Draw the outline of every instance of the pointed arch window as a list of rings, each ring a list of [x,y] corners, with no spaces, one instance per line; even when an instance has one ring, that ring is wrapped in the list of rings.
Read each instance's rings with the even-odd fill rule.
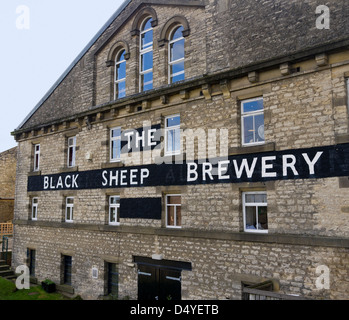
[[[143,22],[141,26],[140,39],[140,92],[149,90],[153,88],[153,37],[152,18],[148,16]]]
[[[174,83],[185,79],[185,68],[184,70],[185,52],[184,47],[185,41],[183,35],[183,31],[184,29],[182,25],[176,27],[171,31],[169,39],[169,50],[168,48],[169,56],[169,84]]]
[[[115,74],[114,95],[114,99],[118,99],[122,98],[126,96],[126,62],[125,55],[126,51],[125,50],[121,50],[116,56],[115,65]]]

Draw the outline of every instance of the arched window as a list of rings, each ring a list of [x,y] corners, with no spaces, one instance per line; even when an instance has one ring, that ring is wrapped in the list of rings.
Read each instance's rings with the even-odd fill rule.
[[[171,31],[169,39],[169,83],[174,83],[185,79],[184,61],[185,59],[184,43],[185,41],[183,35],[183,30],[184,30],[183,26],[177,26]]]
[[[122,98],[126,96],[126,67],[125,50],[121,50],[116,56],[115,63],[115,76],[114,95],[114,99],[117,99]]]
[[[152,18],[148,17],[143,22],[141,26],[140,39],[140,91],[145,91],[149,90],[153,88],[153,29],[151,24],[152,22]]]

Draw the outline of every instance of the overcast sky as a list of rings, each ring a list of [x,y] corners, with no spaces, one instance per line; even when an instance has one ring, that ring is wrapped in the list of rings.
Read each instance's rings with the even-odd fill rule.
[[[24,0],[20,1],[14,0],[1,0],[0,5],[0,29],[1,35],[0,66],[1,70],[0,83],[0,92],[1,96],[0,105],[1,110],[0,121],[0,153],[17,145],[11,134],[37,104],[83,49],[121,5],[124,0]]]

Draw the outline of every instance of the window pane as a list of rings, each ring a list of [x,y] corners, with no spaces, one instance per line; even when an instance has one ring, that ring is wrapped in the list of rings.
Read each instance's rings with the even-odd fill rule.
[[[115,140],[114,139],[111,143],[111,159],[120,159],[121,157],[121,140],[119,139]]]
[[[174,76],[171,75],[171,83],[177,83],[175,82],[183,81],[185,78],[185,74],[183,69],[183,72],[178,74]]]
[[[110,204],[119,204],[120,202],[120,198],[118,197],[110,197]]]
[[[267,230],[268,228],[267,211],[267,207],[261,206],[263,207],[258,207],[258,229],[261,230]]]
[[[260,114],[262,115],[256,115],[255,118],[255,131],[256,129],[255,139],[256,141],[254,142],[260,142],[264,141],[264,114]]]
[[[253,116],[248,116],[243,118],[244,131],[243,134],[243,142],[246,143],[251,143],[255,142],[254,139],[254,133],[253,120]]]
[[[174,139],[174,130],[168,130],[167,133],[167,149],[165,150],[169,151],[167,152],[174,151],[174,143],[173,145]]]
[[[121,136],[121,128],[115,128],[117,129],[112,129],[111,132],[111,136],[112,138],[116,137]]]
[[[180,206],[176,206],[176,226],[181,226],[181,208]]]
[[[173,40],[183,37],[183,34],[182,33],[184,29],[183,26],[181,26],[177,28],[174,32],[171,38],[171,40]]]
[[[166,127],[179,126],[180,124],[180,116],[174,116],[176,117],[171,117],[166,119]]]
[[[174,211],[176,209],[172,206],[168,206],[167,209],[167,225],[172,226],[174,226]]]
[[[112,223],[116,222],[116,213],[117,215],[116,209],[115,207],[111,207],[110,210],[110,222]]]
[[[181,196],[168,196],[168,202],[166,203],[171,204],[181,204]]]
[[[115,67],[117,68],[116,73],[116,80],[120,80],[126,78],[126,62],[123,62],[119,64]]]
[[[150,72],[143,75],[142,76],[142,90],[145,91],[149,90],[153,88],[153,74],[154,73]]]
[[[260,111],[263,110],[263,99],[257,99],[259,100],[246,101],[242,102],[243,106],[243,113],[250,112]]]
[[[125,56],[125,50],[123,50],[119,56],[117,60],[119,62],[125,60],[124,54]]]
[[[255,195],[253,194],[246,194],[245,197],[245,202],[248,203],[255,203]]]
[[[151,51],[142,55],[142,60],[141,69],[142,67],[141,71],[145,71],[149,70],[153,68],[153,52]]]
[[[37,204],[38,203],[38,199],[36,198],[33,199],[33,204]]]
[[[152,28],[151,24],[152,20],[152,18],[149,18],[144,24],[142,30],[142,31]]]
[[[257,229],[256,226],[256,207],[252,206],[248,206],[246,208],[245,206],[245,211],[246,217],[245,215],[246,222],[245,220],[246,224],[245,229]]]
[[[67,198],[67,204],[73,204],[74,203],[74,199],[72,198]]]
[[[121,81],[123,82],[119,82],[116,87],[117,93],[117,98],[122,98],[126,96],[126,85],[125,81]]]
[[[264,194],[255,194],[255,202],[258,203],[267,203],[266,199],[266,195]]]
[[[171,54],[170,57],[170,61],[175,61],[184,58],[184,39],[182,39],[171,44],[170,46],[170,50]]]
[[[148,48],[151,48],[153,44],[153,30],[150,30],[142,34],[141,41],[141,50],[144,50]]]

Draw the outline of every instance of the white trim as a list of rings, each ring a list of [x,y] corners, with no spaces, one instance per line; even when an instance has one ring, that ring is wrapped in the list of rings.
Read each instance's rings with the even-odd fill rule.
[[[171,151],[167,150],[167,136],[168,136],[167,132],[171,130],[175,130],[179,129],[180,131],[180,124],[175,126],[169,127],[167,127],[167,119],[171,118],[180,117],[180,114],[177,114],[173,115],[165,117],[165,136],[164,141],[165,145],[164,148],[166,157],[168,155],[177,155],[181,153],[181,137],[179,134],[179,150],[174,150]],[[173,146],[174,148],[174,145]]]
[[[41,149],[40,144],[35,144],[34,147],[34,158],[33,171],[36,172],[40,170],[40,153]],[[36,161],[36,154],[38,157],[38,161]],[[38,151],[37,149],[38,146]]]
[[[185,74],[185,70],[172,74],[171,71],[171,67],[176,64],[180,62],[185,61],[185,57],[172,61],[171,60],[171,45],[174,44],[174,43],[185,39],[182,34],[182,36],[181,37],[174,40],[170,40],[168,44],[168,82],[169,84],[173,83],[171,80],[172,78],[181,74]],[[169,39],[171,39],[174,33],[179,27],[181,27],[185,28],[181,25],[176,25],[171,31],[169,37]],[[184,57],[185,55],[185,49],[184,51]]]
[[[257,207],[268,207],[268,203],[250,203],[246,203],[246,195],[253,194],[262,194],[267,195],[267,192],[265,191],[252,191],[250,192],[244,192],[242,193],[243,211],[243,222],[244,232],[257,233],[268,233],[268,229],[264,230],[258,229],[246,229],[246,207],[250,206]],[[257,226],[258,228],[258,216],[256,212],[256,216]]]
[[[108,218],[108,224],[111,225],[121,225],[119,224],[121,223],[116,220],[120,219],[120,196],[109,196],[109,201]],[[111,209],[114,208],[116,209],[116,213],[115,220],[117,221],[112,222],[111,219]],[[113,204],[111,203],[111,199],[113,198],[117,198],[119,201],[119,203]]]
[[[38,215],[38,197],[34,197],[33,199],[32,197],[32,205],[31,220],[36,221],[37,221]],[[35,212],[35,218],[34,215],[34,210]],[[33,202],[36,200],[36,203]]]
[[[264,137],[264,141],[246,143],[244,140],[245,140],[244,131],[244,118],[252,116],[253,118],[253,123],[255,120],[255,116],[259,115],[263,115],[264,118],[264,101],[263,97],[257,97],[255,98],[243,100],[241,102],[241,140],[242,146],[248,146],[265,144],[265,139]],[[250,102],[253,101],[259,101],[257,100],[262,100],[263,102],[263,109],[261,110],[244,113],[243,109],[244,103]],[[255,136],[254,139],[255,141]]]
[[[68,143],[67,160],[67,167],[70,168],[75,167],[76,153],[76,136],[72,137],[69,137],[67,143]],[[72,163],[70,166],[69,160],[70,156],[70,152],[72,152]],[[70,145],[70,141],[73,141],[72,145]]]
[[[182,215],[181,217],[181,225],[179,226],[176,225],[177,218],[177,207],[181,207],[181,204],[168,204],[168,197],[180,197],[182,200],[182,198],[181,194],[166,194],[166,206],[166,228],[169,228],[178,229],[182,228]],[[170,206],[175,208],[174,213],[174,223],[175,225],[168,225],[168,207],[170,207]],[[182,212],[180,213],[182,214]]]
[[[74,206],[74,197],[66,197],[66,201],[65,216],[65,222],[71,223],[73,222]],[[68,208],[69,208],[70,214],[70,219],[67,219]],[[73,203],[69,203],[68,205],[68,200],[71,199],[73,200]]]
[[[151,46],[147,47],[146,49],[142,49],[142,35],[154,29],[152,27],[145,30],[142,30],[144,26],[149,19],[153,18],[149,16],[145,18],[144,19],[141,25],[141,30],[139,40],[140,41],[139,46],[139,51],[140,49],[139,56],[139,92],[143,92],[144,90],[143,88],[145,84],[142,80],[143,76],[149,73],[153,72],[153,62],[152,64],[152,68],[146,70],[142,70],[142,56],[146,54],[153,51],[153,48],[154,38],[152,38]],[[153,76],[152,80],[152,82],[154,78]]]
[[[110,135],[109,150],[110,148],[109,156],[110,162],[120,162],[121,160],[121,127],[115,127],[110,129]],[[113,158],[112,155],[112,145],[113,141],[118,141],[116,140],[120,140],[120,158]],[[112,132],[113,130],[117,130],[120,129],[120,135],[116,137],[112,137]]]
[[[116,88],[120,83],[125,82],[125,91],[126,89],[126,70],[125,73],[125,78],[117,79],[117,66],[123,63],[127,64],[126,63],[125,57],[124,59],[119,61],[117,60],[118,58],[116,57],[120,56],[121,59],[121,55],[120,54],[124,51],[126,54],[126,50],[125,49],[121,49],[116,56],[114,70],[114,100],[115,100],[120,98],[116,95],[119,95],[119,90],[116,90]],[[125,94],[126,96],[126,91]]]

